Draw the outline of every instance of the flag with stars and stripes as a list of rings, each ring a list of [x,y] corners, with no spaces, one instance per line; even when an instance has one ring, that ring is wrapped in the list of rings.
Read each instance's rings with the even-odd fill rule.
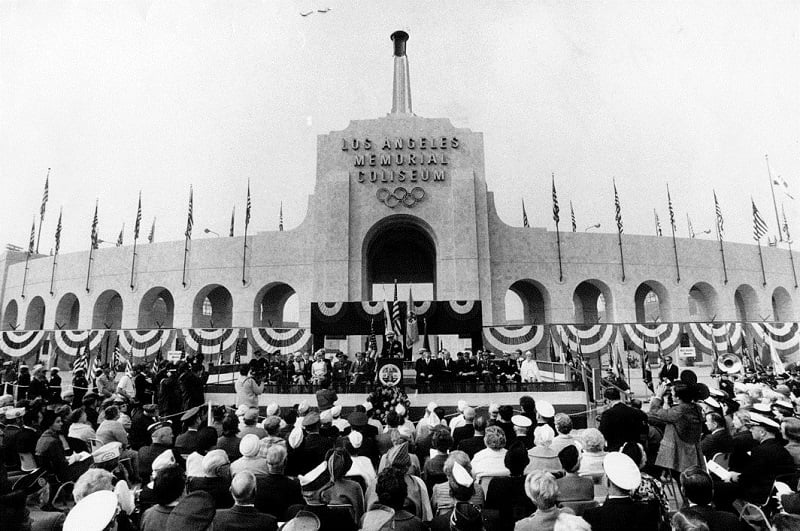
[[[560,215],[559,217],[560,210],[558,202],[556,187],[555,186],[554,175],[552,175],[552,191],[553,213],[553,219],[557,226],[560,221]]]
[[[753,224],[754,230],[753,234],[754,240],[759,241],[767,232],[767,226],[760,214],[755,204],[753,199],[751,198],[752,209],[753,213]]]
[[[668,185],[667,187],[668,197],[668,207],[670,219],[671,227],[674,234],[676,228],[675,217],[673,206],[669,189]]]
[[[577,232],[577,227],[575,215],[572,203],[572,201],[570,201],[570,208],[571,218],[572,232]]]
[[[35,231],[35,217],[34,217],[31,230],[29,242],[28,255],[32,255],[34,253],[35,249],[36,232]]]
[[[715,192],[714,193],[715,214],[716,218],[716,225],[718,237],[720,240],[724,240],[724,222],[720,207]]]
[[[121,229],[116,242],[116,246],[118,247],[123,245],[124,237],[124,222]]]
[[[656,236],[660,237],[663,235],[660,223],[659,217],[656,210],[654,208],[655,224],[656,232]]]
[[[377,352],[378,348],[377,347],[377,342],[374,327],[374,317],[370,323],[370,333],[368,339],[368,350]]]
[[[137,211],[134,230],[134,241],[138,240],[139,235],[141,226],[142,215],[141,198],[141,191],[139,195]]]
[[[163,358],[163,354],[161,349],[159,349],[156,353],[153,360],[152,370],[154,374],[158,372],[160,362],[161,362]]]
[[[614,181],[614,190],[615,212],[615,216],[616,222],[618,229],[619,234],[623,234],[623,224],[621,212],[621,206],[616,186]]]
[[[148,237],[148,243],[152,243],[154,242],[155,234],[155,228],[156,218],[154,217]]]
[[[283,231],[284,229],[283,216],[282,202],[280,203],[279,218],[279,231]]]
[[[187,223],[185,234],[186,239],[191,240],[193,224],[193,190],[190,185],[190,194],[188,206]]]
[[[402,337],[401,330],[402,332],[401,321],[401,314],[399,302],[398,297],[398,289],[397,282],[395,279],[394,286],[394,293],[392,307],[392,322],[391,320],[392,329],[398,339]]]
[[[122,360],[120,352],[119,343],[119,338],[117,338],[114,348],[113,353],[113,366],[115,371],[119,365],[120,365]]]
[[[57,226],[55,234],[55,254],[57,255],[59,252],[62,227],[62,212],[60,209],[59,216]]]
[[[250,222],[251,214],[251,203],[250,184],[248,179],[247,196],[246,206],[245,221],[245,226],[248,227]],[[282,210],[281,212],[281,220],[282,218]],[[281,223],[282,225],[282,220]]]
[[[135,373],[131,362],[129,358],[126,362],[125,375],[132,379],[135,377]]]
[[[93,249],[97,249],[99,244],[98,227],[98,202],[96,202],[96,206],[91,230],[91,245]]]
[[[689,236],[691,238],[695,238],[695,232],[694,232],[691,220],[688,214],[687,215],[687,221]]]
[[[46,205],[48,201],[49,197],[49,179],[50,167],[48,170],[45,184],[43,194],[40,210],[40,218],[44,217],[46,209]]]
[[[234,237],[235,223],[235,206],[234,204],[232,211],[231,219],[230,224],[229,237]]]
[[[782,207],[783,224],[782,229],[786,238],[787,242],[791,242],[788,223],[784,208]]]
[[[525,207],[524,199],[522,199],[522,213],[523,227],[527,228],[529,227],[529,223]]]
[[[73,372],[79,369],[83,369],[86,373],[88,370],[88,363],[87,356],[85,348],[84,348],[83,352],[80,352],[80,345],[79,347],[79,351],[76,357],[72,368]]]

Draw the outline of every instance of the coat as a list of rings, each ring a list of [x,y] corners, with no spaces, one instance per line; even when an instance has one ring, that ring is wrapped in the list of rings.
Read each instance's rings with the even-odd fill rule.
[[[666,410],[661,409],[662,401],[659,397],[653,397],[648,418],[666,423],[664,434],[659,449],[655,465],[681,472],[691,466],[699,465],[704,467],[704,461],[699,444],[702,432],[703,420],[702,412],[699,406],[695,404],[679,404]]]

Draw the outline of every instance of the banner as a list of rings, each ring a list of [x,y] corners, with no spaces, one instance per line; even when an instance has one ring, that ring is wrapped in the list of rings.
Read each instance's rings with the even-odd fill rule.
[[[543,325],[522,325],[520,326],[490,327],[484,327],[483,331],[484,347],[502,351],[510,351],[518,349],[523,351],[532,350],[538,347],[547,336],[545,332],[547,327]]]
[[[594,325],[551,325],[550,330],[553,338],[561,348],[569,348],[573,355],[579,351],[585,356],[589,355],[598,354],[616,339],[616,325],[606,324],[596,324]]]
[[[716,351],[720,354],[729,352],[732,348],[734,354],[740,354],[742,346],[743,336],[743,330],[742,323],[732,322],[727,323],[687,323],[685,327],[690,339],[696,350],[704,355],[713,356],[714,351],[712,343],[712,333],[714,343],[716,347]]]
[[[249,329],[245,329],[246,336],[254,352],[260,350],[270,354],[279,351],[283,353],[292,353],[300,351],[305,351],[310,349],[312,336],[310,330],[305,328],[253,328]]]
[[[37,331],[7,331],[0,333],[0,351],[5,356],[18,360],[22,358],[28,357],[36,353],[42,343],[47,337],[49,333],[47,331],[39,330]]]
[[[165,353],[171,349],[174,333],[174,329],[159,329],[157,330],[125,330],[118,334],[120,351],[128,358],[143,358],[139,361],[154,357],[160,351]]]
[[[671,355],[680,346],[681,334],[681,325],[678,323],[663,323],[637,324],[626,324],[622,325],[623,336],[633,351],[640,355],[654,352],[658,352],[658,346],[660,341],[662,351],[664,355]]]
[[[763,348],[767,339],[771,338],[775,349],[780,358],[786,363],[796,363],[800,362],[800,339],[798,336],[798,323],[748,323],[748,331],[752,334],[753,340]],[[769,348],[768,340],[765,345]]]
[[[222,347],[222,352],[224,356],[230,355],[233,351],[241,329],[223,328],[218,329],[182,329],[182,336],[185,346],[186,356],[191,355],[195,356],[201,352],[208,359],[216,359],[220,352],[220,344]]]

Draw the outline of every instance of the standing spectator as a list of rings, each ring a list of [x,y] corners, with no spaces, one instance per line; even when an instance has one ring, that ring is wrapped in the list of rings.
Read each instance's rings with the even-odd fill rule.
[[[60,370],[57,366],[50,369],[51,374],[49,384],[49,392],[48,394],[50,403],[59,403],[61,400],[61,396],[62,392],[61,388],[62,380],[60,376]]]
[[[49,390],[49,384],[46,378],[45,370],[43,365],[37,364],[32,371],[32,378],[30,382],[30,385],[27,396],[28,400],[33,400],[37,398],[41,398],[47,401],[50,395]]]
[[[647,415],[641,411],[621,402],[619,389],[611,387],[604,391],[605,398],[611,402],[609,407],[602,414],[599,429],[608,443],[608,451],[617,451],[625,442],[640,442],[647,433]]]
[[[251,407],[258,407],[259,403],[259,397],[263,391],[263,385],[256,377],[257,366],[255,360],[251,360],[248,368],[247,375],[242,380],[239,386],[236,399],[237,406],[245,405]]]
[[[674,385],[673,394],[676,402],[674,406],[668,409],[662,409],[663,398],[668,386],[664,383],[659,385],[651,402],[649,414],[650,419],[660,421],[666,424],[664,433],[655,464],[671,470],[673,474],[677,474],[689,467],[703,462],[703,456],[699,446],[700,438],[702,434],[703,418],[701,407],[694,402],[696,394],[696,385],[679,382]]]
[[[27,365],[22,364],[19,368],[19,373],[17,377],[17,401],[24,400],[28,397],[28,393],[31,383],[31,376],[29,369]]]
[[[120,379],[116,386],[116,393],[121,396],[130,401],[134,400],[136,393],[134,382],[134,375],[129,375],[127,371],[124,371]]]
[[[72,409],[78,409],[83,404],[82,400],[89,390],[89,383],[85,375],[85,371],[82,367],[73,371],[72,386],[73,392]]]
[[[203,367],[202,363],[198,362],[192,365],[184,364],[183,363],[179,378],[180,389],[182,401],[182,407],[184,410],[203,405],[205,401],[204,396],[204,382],[201,376],[203,372]]]
[[[151,404],[153,400],[153,384],[146,372],[148,368],[143,364],[137,364],[134,368],[135,375],[134,378],[135,402],[139,404]]]

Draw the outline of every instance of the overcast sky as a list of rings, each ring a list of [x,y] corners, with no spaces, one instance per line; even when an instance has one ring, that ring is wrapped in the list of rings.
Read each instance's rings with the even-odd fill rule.
[[[100,199],[100,238],[115,240],[124,221],[127,245],[131,241],[138,191],[142,189],[144,237],[157,216],[156,241],[182,239],[190,183],[194,186],[196,238],[206,227],[226,235],[233,205],[238,208],[237,234],[241,234],[247,181],[251,180],[253,203],[251,230],[277,230],[279,203],[283,201],[287,229],[303,220],[316,175],[316,135],[345,128],[350,120],[381,117],[390,111],[392,66],[389,36],[396,28],[410,32],[408,50],[414,111],[419,117],[449,117],[455,126],[484,132],[487,182],[504,222],[521,225],[520,196],[525,199],[531,224],[551,228],[550,173],[555,172],[565,226],[572,199],[580,230],[599,221],[602,231],[614,231],[612,176],[619,189],[626,233],[654,234],[653,207],[668,230],[665,183],[670,182],[680,236],[687,236],[687,212],[697,232],[713,226],[713,188],[718,192],[728,240],[752,242],[751,194],[774,234],[775,223],[764,155],[768,153],[773,176],[785,177],[799,199],[785,202],[793,233],[800,225],[800,2],[443,2],[245,1],[229,2],[169,1],[14,1],[0,0],[0,241],[26,246],[33,216],[38,215],[45,175],[51,166],[50,193],[40,250],[49,253],[60,206],[64,209],[62,252],[87,250],[95,199]],[[329,12],[300,17],[299,12],[329,7]]]

